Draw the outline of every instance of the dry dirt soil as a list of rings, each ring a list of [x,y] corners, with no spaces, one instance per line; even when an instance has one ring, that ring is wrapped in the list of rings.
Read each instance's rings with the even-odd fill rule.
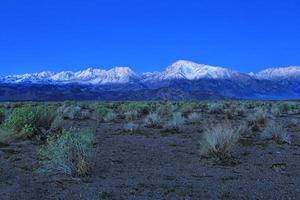
[[[202,116],[202,120],[195,124],[185,124],[179,132],[166,132],[162,129],[147,128],[143,127],[135,133],[127,133],[123,131],[123,125],[126,121],[121,119],[112,123],[100,123],[95,134],[94,154],[95,165],[93,173],[89,177],[78,178],[61,175],[49,175],[36,172],[39,166],[38,150],[41,144],[34,140],[19,140],[7,145],[1,144],[0,149],[0,200],[14,200],[79,199],[93,200],[100,199],[149,199],[160,200],[167,199],[174,200],[181,199],[185,200],[192,199],[289,199],[296,200],[300,199],[300,124],[290,127],[286,127],[292,138],[292,144],[278,144],[273,141],[263,141],[258,132],[244,136],[232,151],[234,156],[239,160],[239,164],[233,165],[227,165],[217,164],[213,161],[201,158],[199,154],[199,142],[204,129],[208,123],[221,123],[225,117],[221,115],[208,114]],[[300,113],[291,115],[283,115],[278,119],[286,125],[293,119],[300,121]],[[92,120],[72,122],[83,128],[91,126]],[[240,117],[230,120],[238,124],[246,119]],[[142,120],[135,122],[142,124]]]

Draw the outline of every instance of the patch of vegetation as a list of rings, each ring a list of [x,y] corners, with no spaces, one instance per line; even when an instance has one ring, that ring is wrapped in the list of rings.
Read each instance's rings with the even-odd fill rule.
[[[5,121],[6,113],[5,114],[5,109],[4,108],[0,108],[0,125]]]
[[[4,128],[12,131],[16,133],[21,133],[26,136],[31,136],[37,133],[39,133],[41,129],[46,129],[50,127],[53,119],[54,119],[54,113],[50,107],[45,106],[41,106],[33,107],[28,105],[24,105],[26,106],[14,108],[7,118],[6,119],[3,125]]]
[[[126,120],[131,121],[136,120],[139,116],[139,115],[138,111],[134,110],[129,111],[125,112],[125,116]]]
[[[92,167],[92,161],[91,163],[92,155],[92,149],[93,141],[94,137],[92,131],[87,130],[70,129],[72,130],[63,130],[62,134],[53,136],[48,139],[46,145],[40,149],[39,154],[43,159],[41,162],[41,171],[49,173],[63,173],[67,175],[78,176],[85,176],[91,173]]]
[[[242,127],[236,128],[234,128],[231,124],[227,122],[227,123],[220,124],[212,126],[209,128],[207,128],[203,135],[203,137],[201,141],[200,142],[200,154],[205,157],[212,158],[219,162],[220,161],[223,163],[229,163],[233,164],[236,162],[231,154],[231,150],[233,146],[237,143],[240,137],[241,133],[243,129]]]
[[[140,102],[127,102],[122,105],[121,110],[124,112],[122,113],[135,112],[139,115],[146,114],[150,113],[149,112],[149,108],[147,104],[148,103]]]
[[[292,109],[292,106],[289,104],[285,102],[286,103],[282,103],[278,104],[278,108],[281,114],[282,113],[286,113]]]
[[[187,118],[187,120],[189,123],[193,123],[194,124],[198,122],[200,122],[201,118],[201,115],[198,113],[192,112],[194,113],[190,113]]]
[[[109,122],[114,121],[117,117],[116,113],[112,112],[114,111],[110,111],[105,115],[104,120],[105,122]]]
[[[102,104],[96,106],[94,111],[95,117],[98,121],[103,121],[105,117],[110,111],[110,109],[106,106]]]
[[[147,115],[144,121],[146,127],[151,128],[160,128],[162,125],[162,121],[160,116],[156,113],[149,113],[151,114]]]
[[[182,125],[183,125],[185,120],[184,119],[182,116],[183,115],[179,112],[175,112],[177,113],[174,113],[171,120],[165,125],[165,129],[170,130],[174,130],[178,131]]]
[[[209,113],[214,114],[219,114],[223,113],[225,106],[223,103],[209,103],[208,105],[208,109]]]
[[[288,143],[286,144],[291,144],[291,138],[290,136],[283,127],[283,125],[279,123],[275,123],[273,120],[272,122],[270,122],[266,128],[262,133],[262,135],[261,135],[263,139],[270,139],[274,140],[279,144]]]

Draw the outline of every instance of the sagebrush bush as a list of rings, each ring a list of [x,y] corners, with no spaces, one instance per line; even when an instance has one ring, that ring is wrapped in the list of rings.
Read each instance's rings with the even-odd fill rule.
[[[245,130],[244,129],[241,125],[241,127],[235,128],[228,122],[227,123],[219,124],[210,127],[206,129],[200,142],[200,154],[203,156],[216,158],[217,159],[223,161],[231,157],[231,148],[237,143],[239,139],[241,134],[241,130]]]
[[[87,130],[70,129],[72,130],[63,130],[62,134],[53,136],[49,138],[46,145],[40,149],[39,154],[42,158],[41,164],[42,168],[40,169],[44,172],[53,173],[63,173],[68,175],[79,176],[83,176],[87,175],[91,172],[92,166],[92,161],[91,163],[92,155],[92,146],[94,137],[92,131]]]
[[[160,104],[159,105],[157,109],[157,114],[163,117],[164,117],[173,116],[171,115],[175,112],[174,111],[178,109],[178,106],[172,104],[172,102],[169,102]]]
[[[209,113],[215,114],[219,114],[223,113],[225,107],[224,104],[220,103],[209,103],[208,105],[208,109]]]
[[[284,129],[282,124],[271,121],[266,128],[262,133],[261,135],[263,139],[272,139],[276,141],[276,142],[280,144],[285,143],[291,144],[291,138],[290,136],[285,129]]]
[[[117,117],[116,113],[112,112],[114,111],[110,111],[105,115],[104,120],[105,122],[109,122],[114,121]]]
[[[200,122],[201,118],[201,115],[198,113],[190,113],[187,118],[187,121],[190,123],[195,123]]]
[[[137,119],[139,116],[139,115],[138,111],[134,110],[129,111],[125,112],[125,116],[126,120],[132,121]]]
[[[179,130],[182,125],[183,125],[185,120],[184,119],[182,116],[183,115],[179,112],[177,112],[173,114],[172,118],[165,126],[166,129],[175,130]]]
[[[149,113],[151,114],[147,115],[144,121],[146,127],[151,128],[160,128],[162,124],[162,121],[160,116],[156,113]]]
[[[268,117],[266,112],[264,110],[260,109],[259,109],[257,110],[256,111],[256,112],[249,116],[248,119],[249,125],[261,124],[262,125],[266,124],[268,118],[266,117]]]

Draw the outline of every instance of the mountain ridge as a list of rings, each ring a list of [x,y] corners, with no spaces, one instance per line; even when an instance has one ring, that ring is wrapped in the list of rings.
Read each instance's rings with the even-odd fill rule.
[[[271,99],[275,100],[280,99],[300,99],[300,67],[273,68],[269,68],[256,73],[248,74],[239,72],[228,68],[206,65],[184,60],[180,60],[170,65],[164,70],[160,72],[137,73],[128,67],[117,67],[107,70],[96,68],[89,68],[75,72],[70,71],[56,72],[46,72],[0,77],[0,101],[4,101],[41,100],[45,101],[62,100],[181,100],[204,99]]]
[[[253,78],[262,80],[287,79],[293,78],[300,79],[300,67],[295,66],[272,68],[265,69],[256,73],[248,74],[236,71],[228,68],[216,66],[207,65],[185,60],[179,60],[168,66],[165,70],[158,72],[151,72],[137,73],[129,67],[123,67],[119,66],[107,70],[91,67],[76,72],[68,71],[55,72],[45,71],[38,73],[29,73],[18,75],[1,76],[1,82],[10,83],[17,83],[62,84],[76,83],[83,84],[103,84],[128,83],[132,81],[138,81],[147,82],[152,80],[155,81],[174,80],[181,79],[191,80],[208,79],[224,79],[247,78]]]

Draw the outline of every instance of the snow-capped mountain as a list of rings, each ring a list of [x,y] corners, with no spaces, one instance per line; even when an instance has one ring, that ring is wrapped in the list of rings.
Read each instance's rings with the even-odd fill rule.
[[[270,68],[266,69],[255,74],[254,75],[257,79],[266,80],[274,80],[293,79],[300,79],[300,67],[294,66],[290,66],[288,67]]]
[[[251,79],[266,80],[299,79],[300,79],[300,67],[291,66],[284,68],[269,68],[257,73],[253,73],[245,74],[226,68],[195,63],[195,62],[183,60],[179,60],[170,65],[163,72],[152,72],[140,73],[134,72],[130,67],[115,67],[109,70],[105,70],[97,68],[88,68],[84,70],[76,72],[69,71],[57,72],[45,72],[28,74],[4,76],[0,77],[0,82],[11,83],[28,83],[51,84],[69,84],[73,83],[101,85],[106,84],[124,84],[132,82],[156,82],[168,80],[198,80],[202,79],[225,80],[230,80],[234,79],[243,80]]]
[[[18,75],[14,75],[2,77],[2,82],[9,83],[28,83],[51,84],[68,84],[72,83],[89,84],[99,84],[128,83],[135,80],[140,80],[141,76],[128,67],[116,67],[109,70],[105,70],[94,68],[88,68],[88,69],[76,72],[66,71],[56,73],[54,72],[45,72],[29,74]]]
[[[179,60],[160,72],[152,72],[140,73],[134,72],[130,67],[117,67],[107,70],[96,68],[89,68],[76,72],[69,71],[57,72],[46,72],[18,75],[4,76],[0,76],[0,100],[89,100],[130,100],[171,99],[175,100],[190,99],[283,99],[297,98],[300,99],[300,67],[270,68],[257,73],[252,73],[246,74],[226,68],[200,64],[191,61]]]
[[[209,79],[229,79],[239,75],[241,73],[225,68],[212,66],[208,65],[200,64],[194,62],[182,60],[180,60],[167,67],[166,70],[161,73],[157,74],[153,79],[160,80],[183,79],[190,80],[195,80],[204,78]]]

